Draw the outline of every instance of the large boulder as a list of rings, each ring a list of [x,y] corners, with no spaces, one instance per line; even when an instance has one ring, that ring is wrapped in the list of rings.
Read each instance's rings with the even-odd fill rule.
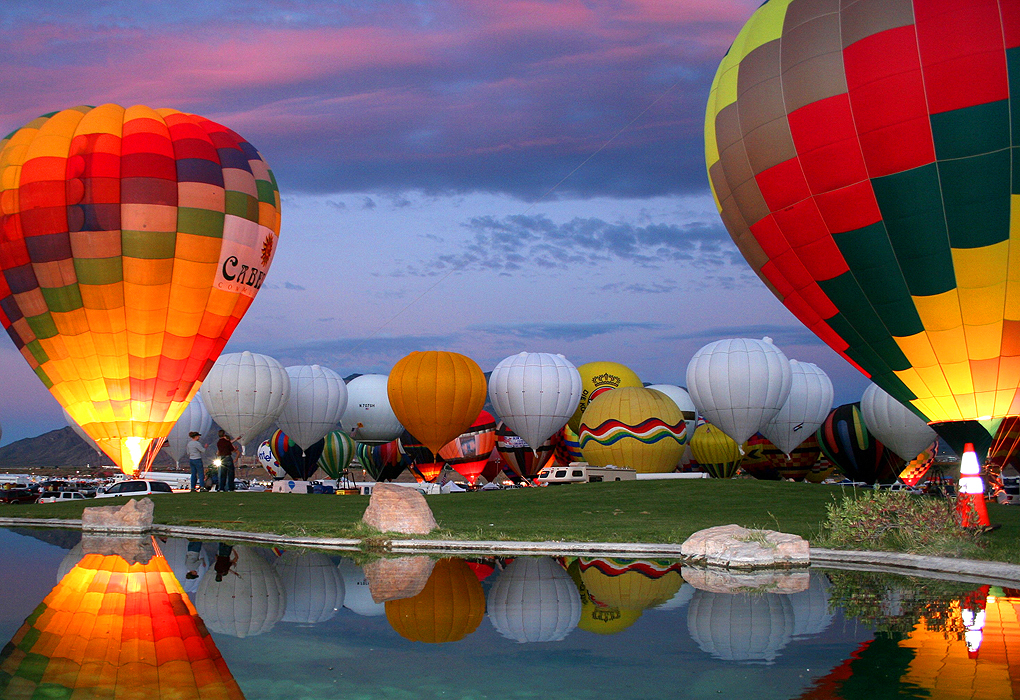
[[[120,506],[89,507],[83,510],[82,517],[82,531],[112,532],[121,533],[144,533],[151,530],[153,521],[153,502],[148,497],[136,500],[132,499]]]
[[[810,559],[808,542],[799,536],[768,530],[753,530],[732,524],[709,528],[695,533],[681,545],[681,554],[685,559],[709,566],[744,569],[809,566]]]
[[[382,532],[395,532],[403,534],[428,534],[438,527],[432,512],[423,496],[417,489],[389,484],[375,484],[369,504],[363,516],[364,523]]]

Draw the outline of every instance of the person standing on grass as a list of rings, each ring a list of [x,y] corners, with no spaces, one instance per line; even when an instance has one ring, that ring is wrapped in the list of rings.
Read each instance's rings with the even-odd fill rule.
[[[196,491],[200,490],[200,484],[204,482],[203,456],[205,448],[200,442],[201,434],[193,431],[189,433],[190,440],[187,445],[187,451],[191,473],[191,490]]]
[[[234,478],[234,461],[233,456],[237,449],[227,432],[221,429],[219,432],[219,439],[217,443],[217,452],[220,463],[218,473],[219,491],[229,491],[234,490],[233,480]]]

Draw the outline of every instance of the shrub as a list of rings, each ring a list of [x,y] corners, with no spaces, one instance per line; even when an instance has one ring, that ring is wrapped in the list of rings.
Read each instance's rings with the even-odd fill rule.
[[[827,520],[823,525],[818,544],[831,548],[895,551],[938,556],[974,556],[981,547],[978,534],[960,527],[953,500],[912,495],[884,490],[862,490],[855,498],[847,497],[827,505]]]

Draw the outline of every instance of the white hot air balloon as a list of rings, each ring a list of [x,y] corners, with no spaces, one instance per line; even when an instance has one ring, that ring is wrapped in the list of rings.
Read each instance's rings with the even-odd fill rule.
[[[194,599],[196,609],[210,631],[242,638],[259,635],[268,632],[283,616],[286,606],[286,596],[281,579],[272,565],[265,561],[255,549],[247,546],[234,546],[228,553],[222,546],[214,563],[202,577]],[[224,570],[229,563],[229,572],[220,573],[221,563]]]
[[[700,414],[740,445],[766,425],[780,410],[789,396],[792,378],[789,360],[768,338],[761,340],[739,338],[715,341],[698,350],[688,365],[686,377],[689,392]]]
[[[697,416],[697,409],[688,391],[676,385],[664,384],[648,385],[646,388],[656,390],[670,398],[677,406],[683,415],[686,425],[686,442],[689,443],[691,438],[694,434],[696,428]]]
[[[794,611],[788,596],[773,593],[755,594],[735,594],[696,590],[688,606],[688,627],[691,637],[703,651],[725,661],[757,661],[772,662],[782,648],[789,643],[795,626]]]
[[[178,466],[187,449],[187,444],[190,439],[189,433],[197,432],[203,435],[212,427],[212,418],[206,409],[199,391],[185,409],[166,439],[165,448]]]
[[[829,627],[834,617],[834,613],[830,609],[829,603],[831,583],[826,575],[818,572],[810,572],[810,583],[808,589],[788,595],[793,609],[795,624],[792,634],[795,638],[819,634]]]
[[[290,380],[287,373],[278,361],[271,357],[247,352],[222,355],[211,369],[202,386],[204,404],[216,423],[242,445],[254,438],[273,424],[284,409],[290,394]]]
[[[487,614],[494,628],[504,637],[521,642],[546,642],[563,640],[579,623],[582,606],[578,590],[567,572],[552,557],[519,557],[509,564],[499,575],[489,592],[487,600]]]
[[[273,479],[282,479],[286,477],[286,472],[273,453],[270,444],[269,439],[261,443],[257,449],[256,455],[259,462]]]
[[[348,393],[342,377],[333,370],[315,365],[302,365],[285,368],[290,380],[290,396],[277,420],[278,425],[291,440],[303,449],[307,449],[335,429],[347,405]]]
[[[346,409],[340,420],[343,430],[357,441],[370,444],[384,444],[400,437],[403,431],[403,427],[397,418],[390,405],[387,388],[388,375],[366,374],[355,378],[347,384],[348,400]]]
[[[345,591],[343,606],[360,616],[373,617],[385,615],[385,603],[376,603],[372,596],[369,583],[362,568],[351,560],[344,558],[339,562],[337,569],[344,581]]]
[[[522,352],[499,361],[489,377],[488,392],[495,412],[506,425],[535,451],[548,439],[565,425],[577,409],[582,393],[581,377],[575,366],[559,354]]]
[[[936,433],[927,423],[882,389],[874,384],[870,384],[863,394],[861,401],[861,414],[865,424],[878,440],[903,459],[908,461],[912,460],[929,447],[936,438]]]
[[[276,560],[274,565],[279,575],[286,593],[286,608],[281,621],[305,624],[316,624],[332,618],[344,603],[345,585],[340,573],[329,557],[320,552],[309,552],[287,551]]]
[[[814,364],[791,360],[791,387],[789,395],[779,412],[760,430],[762,434],[787,455],[818,429],[825,420],[832,408],[833,398],[833,386],[827,374]]]

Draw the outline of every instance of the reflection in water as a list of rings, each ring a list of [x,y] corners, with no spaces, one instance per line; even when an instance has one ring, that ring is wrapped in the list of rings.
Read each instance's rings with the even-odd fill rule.
[[[343,606],[359,616],[370,617],[385,615],[385,603],[376,603],[373,599],[368,581],[362,568],[349,559],[344,558],[340,560],[337,568],[343,580],[345,590],[343,602]]]
[[[463,559],[442,559],[436,563],[424,588],[415,597],[386,601],[386,616],[393,629],[408,640],[432,643],[441,643],[457,641],[472,633],[478,628],[485,611],[485,599],[481,584],[468,564]]]
[[[794,627],[794,610],[788,596],[771,593],[739,594],[720,593],[697,590],[688,606],[688,629],[691,636],[702,650],[721,660],[730,661],[772,661],[780,650],[790,641]]]
[[[87,553],[75,564],[29,617],[0,654],[0,697],[12,699],[80,697],[142,697],[151,699],[215,697],[220,698],[244,698],[216,646],[163,556],[157,549],[130,562],[118,554]]]
[[[528,558],[516,558],[499,575],[489,592],[487,603],[489,621],[502,636],[522,643],[558,641],[563,640],[578,624],[581,612],[581,603],[578,590],[568,574],[556,560],[550,557]]]
[[[286,595],[280,578],[273,566],[263,559],[255,548],[244,546],[231,547],[220,543],[214,565],[202,576],[195,598],[195,607],[211,631],[241,638],[267,633],[282,618],[286,607]]]
[[[286,551],[273,563],[282,581],[286,596],[286,608],[281,621],[308,624],[320,623],[332,618],[344,603],[345,585],[336,565],[322,552]]]

